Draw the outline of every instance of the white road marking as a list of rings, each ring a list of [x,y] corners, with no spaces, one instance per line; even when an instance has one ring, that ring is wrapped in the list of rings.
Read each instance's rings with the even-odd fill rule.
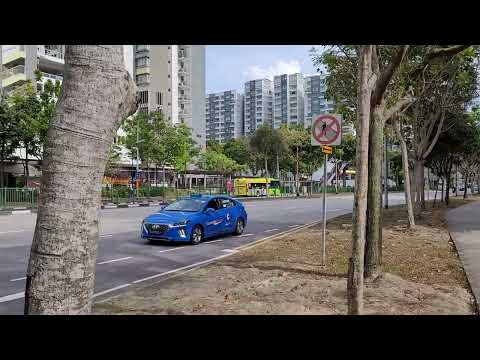
[[[98,265],[110,263],[126,260],[133,258],[131,257],[125,257],[123,258],[116,259],[100,262],[99,261]]]
[[[25,295],[25,291],[21,292],[5,296],[1,297],[0,298],[0,303],[1,303],[14,300],[23,298]]]
[[[161,253],[168,252],[178,250],[186,247],[184,246],[180,247],[177,247],[165,250],[160,250],[156,252]]]
[[[266,233],[279,230],[278,228],[273,228],[275,229],[270,229],[263,231]]]
[[[32,212],[29,210],[13,210],[12,213],[17,214],[29,214]]]
[[[287,207],[289,208],[285,208],[285,210],[293,210],[298,208],[296,207]]]
[[[224,239],[220,239],[218,240],[208,241],[203,244],[206,244],[204,245],[213,243],[217,242],[224,241]]]
[[[299,224],[295,225],[290,225],[288,226],[289,228],[301,226],[302,225]]]
[[[327,212],[331,212],[342,211],[345,209],[335,209],[331,210],[327,210]]]
[[[238,252],[238,250],[230,249],[226,249],[222,250],[223,252],[230,253],[234,253]]]
[[[132,284],[127,283],[129,284],[125,284],[109,289],[106,290],[93,295],[93,298],[109,293],[129,286]]]
[[[9,280],[12,282],[17,281],[24,280],[27,278],[25,277],[22,277],[18,278]]]
[[[247,234],[243,234],[238,237],[246,237],[254,235],[254,234],[249,233]]]
[[[99,237],[112,237],[113,235],[114,234],[110,234],[106,235],[102,235]]]
[[[29,231],[27,230],[11,230],[13,231],[8,231],[0,232],[0,234],[2,234],[15,233]]]
[[[218,260],[225,257],[229,256],[231,254],[227,254],[223,255],[206,260],[175,269],[165,272],[157,274],[141,279],[132,282],[135,284],[139,283],[159,277],[178,272],[187,269],[205,264],[211,262]]]

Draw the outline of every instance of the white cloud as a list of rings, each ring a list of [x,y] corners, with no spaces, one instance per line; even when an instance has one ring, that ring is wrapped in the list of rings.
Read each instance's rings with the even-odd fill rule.
[[[265,78],[272,80],[275,75],[288,74],[292,74],[301,72],[301,64],[297,61],[291,61],[287,62],[279,61],[273,65],[271,65],[267,68],[258,65],[254,65],[250,66],[246,72],[242,74],[250,80]]]

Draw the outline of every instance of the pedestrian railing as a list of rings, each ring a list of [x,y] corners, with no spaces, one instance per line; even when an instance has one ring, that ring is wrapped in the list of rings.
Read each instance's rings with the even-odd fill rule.
[[[37,206],[39,193],[38,189],[24,188],[0,188],[0,209],[21,208],[33,208]]]

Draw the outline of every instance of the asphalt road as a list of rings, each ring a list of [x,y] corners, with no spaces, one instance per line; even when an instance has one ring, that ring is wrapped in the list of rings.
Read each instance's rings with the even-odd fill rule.
[[[196,246],[187,245],[151,244],[139,238],[140,221],[147,215],[157,211],[152,207],[101,210],[101,215],[96,274],[95,299],[97,301],[127,290],[135,286],[147,284],[165,278],[183,270],[203,264],[221,256],[230,254],[236,247],[322,219],[322,198],[303,198],[298,199],[244,202],[250,220],[242,236],[227,236],[214,238]],[[36,220],[36,214],[17,214],[0,217],[0,314],[23,314],[23,309],[26,268]],[[353,195],[348,195],[329,196],[327,204],[327,219],[352,211]],[[390,205],[404,203],[404,197],[402,193],[390,194]]]

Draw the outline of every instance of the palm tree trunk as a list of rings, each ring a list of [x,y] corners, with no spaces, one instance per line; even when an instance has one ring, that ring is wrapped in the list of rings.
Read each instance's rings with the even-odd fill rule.
[[[122,119],[132,114],[136,110],[135,86],[124,66],[122,45],[67,45],[65,56],[65,79],[54,117],[51,121],[46,142],[36,228],[31,249],[27,273],[24,314],[86,314],[91,310],[95,279],[95,268],[97,247],[101,181],[109,150]]]

